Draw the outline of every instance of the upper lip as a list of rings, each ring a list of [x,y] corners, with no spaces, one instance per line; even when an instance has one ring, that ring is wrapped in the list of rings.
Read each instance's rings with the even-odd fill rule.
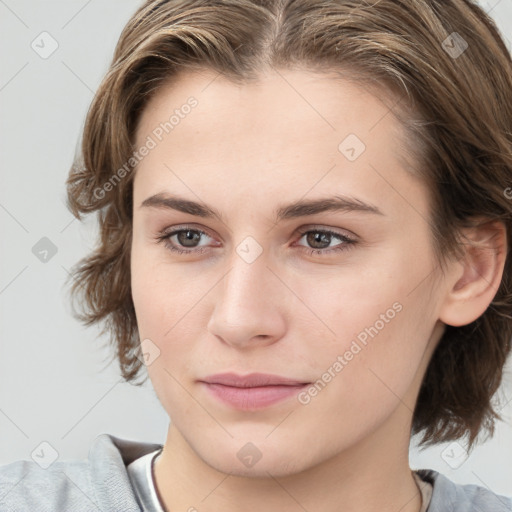
[[[212,384],[219,384],[227,386],[243,388],[279,385],[290,386],[307,384],[308,382],[292,379],[277,375],[270,374],[256,373],[249,374],[244,376],[233,373],[222,373],[205,377],[200,381]]]

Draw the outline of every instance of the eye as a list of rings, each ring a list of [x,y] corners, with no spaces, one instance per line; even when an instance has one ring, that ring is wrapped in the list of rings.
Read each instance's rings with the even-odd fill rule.
[[[171,251],[180,254],[204,253],[208,245],[208,240],[213,238],[204,231],[200,229],[184,226],[170,230],[166,229],[159,233],[156,238],[158,243],[165,242],[164,246]],[[335,252],[348,250],[357,243],[355,239],[334,231],[322,229],[311,229],[301,232],[299,242],[304,238],[309,247],[297,244],[310,254],[325,255]],[[332,246],[333,241],[339,241],[336,245]]]
[[[347,250],[356,244],[356,240],[340,233],[329,230],[319,229],[311,229],[301,233],[301,239],[305,237],[305,242],[312,247],[303,247],[310,255],[317,254],[322,255],[334,252]],[[331,245],[334,240],[338,239],[341,242],[334,246]]]
[[[180,229],[166,230],[162,231],[157,237],[157,243],[165,242],[165,246],[171,251],[181,254],[186,253],[199,253],[204,252],[204,247],[206,244],[195,245],[199,242],[201,242],[201,237],[206,237],[211,238],[206,232],[199,229],[193,229],[189,227],[181,227]]]

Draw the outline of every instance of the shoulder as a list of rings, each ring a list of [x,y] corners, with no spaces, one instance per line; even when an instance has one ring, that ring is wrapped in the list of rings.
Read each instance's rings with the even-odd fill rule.
[[[493,492],[489,489],[478,485],[470,484],[458,484],[452,481],[437,471],[429,469],[420,469],[415,471],[422,480],[428,481],[432,484],[433,488],[430,504],[427,510],[429,512],[512,512],[512,498],[497,494]]]
[[[73,507],[88,501],[90,510],[95,510],[96,500],[91,484],[87,463],[79,461],[73,462],[55,462],[45,470],[35,462],[27,460],[20,460],[0,467],[0,511],[5,512],[27,510],[64,510],[68,507]],[[86,508],[77,507],[76,510],[86,510]]]
[[[58,460],[45,469],[32,460],[20,460],[0,467],[0,511],[5,512],[29,510],[59,511],[64,510],[82,511],[107,510],[140,511],[125,465],[141,456],[162,446],[154,443],[145,443],[118,438],[109,434],[100,434],[91,443],[88,460],[60,461]]]

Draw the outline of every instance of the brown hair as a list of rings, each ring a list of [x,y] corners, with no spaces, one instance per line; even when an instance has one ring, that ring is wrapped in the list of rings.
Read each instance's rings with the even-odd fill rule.
[[[142,366],[138,332],[130,285],[130,255],[132,220],[132,198],[134,135],[142,109],[159,86],[181,70],[210,68],[240,83],[256,79],[263,68],[303,68],[324,72],[338,72],[366,87],[378,86],[400,100],[393,110],[408,133],[406,150],[414,156],[415,168],[428,185],[431,196],[431,225],[433,245],[442,269],[447,256],[460,254],[459,229],[482,217],[505,222],[509,253],[511,241],[511,202],[506,191],[512,184],[512,60],[492,19],[471,0],[208,0],[149,0],[136,11],[121,34],[110,67],[93,100],[85,122],[80,154],[67,179],[68,207],[77,218],[97,210],[100,230],[99,246],[73,268],[72,297],[80,296],[83,313],[74,314],[87,325],[102,322],[116,351],[123,378],[134,382]],[[423,432],[421,446],[468,436],[470,448],[483,427],[492,435],[495,419],[502,419],[490,401],[499,386],[512,338],[511,259],[508,255],[501,284],[486,313],[470,324],[460,327],[448,326],[434,353],[422,383],[413,418],[412,434]]]

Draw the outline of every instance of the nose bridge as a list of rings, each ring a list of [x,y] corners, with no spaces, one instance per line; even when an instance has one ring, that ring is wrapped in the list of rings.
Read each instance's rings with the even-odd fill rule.
[[[258,255],[255,254],[255,249],[249,245],[249,249],[247,249],[247,244],[243,241],[233,253],[229,263],[230,270],[225,277],[220,299],[221,303],[226,309],[227,314],[231,309],[239,319],[244,310],[246,310],[256,314],[264,305],[265,290],[272,286],[271,282],[273,275],[267,267],[269,262],[266,254],[262,252]]]
[[[220,284],[216,295],[214,308],[208,325],[210,332],[222,338],[226,343],[242,345],[256,337],[271,342],[281,336],[281,332],[284,327],[284,319],[282,315],[283,300],[281,300],[278,288],[280,284],[271,271],[266,267],[269,263],[267,254],[262,247],[256,244],[254,239],[245,239],[234,249],[228,264],[229,270]]]

